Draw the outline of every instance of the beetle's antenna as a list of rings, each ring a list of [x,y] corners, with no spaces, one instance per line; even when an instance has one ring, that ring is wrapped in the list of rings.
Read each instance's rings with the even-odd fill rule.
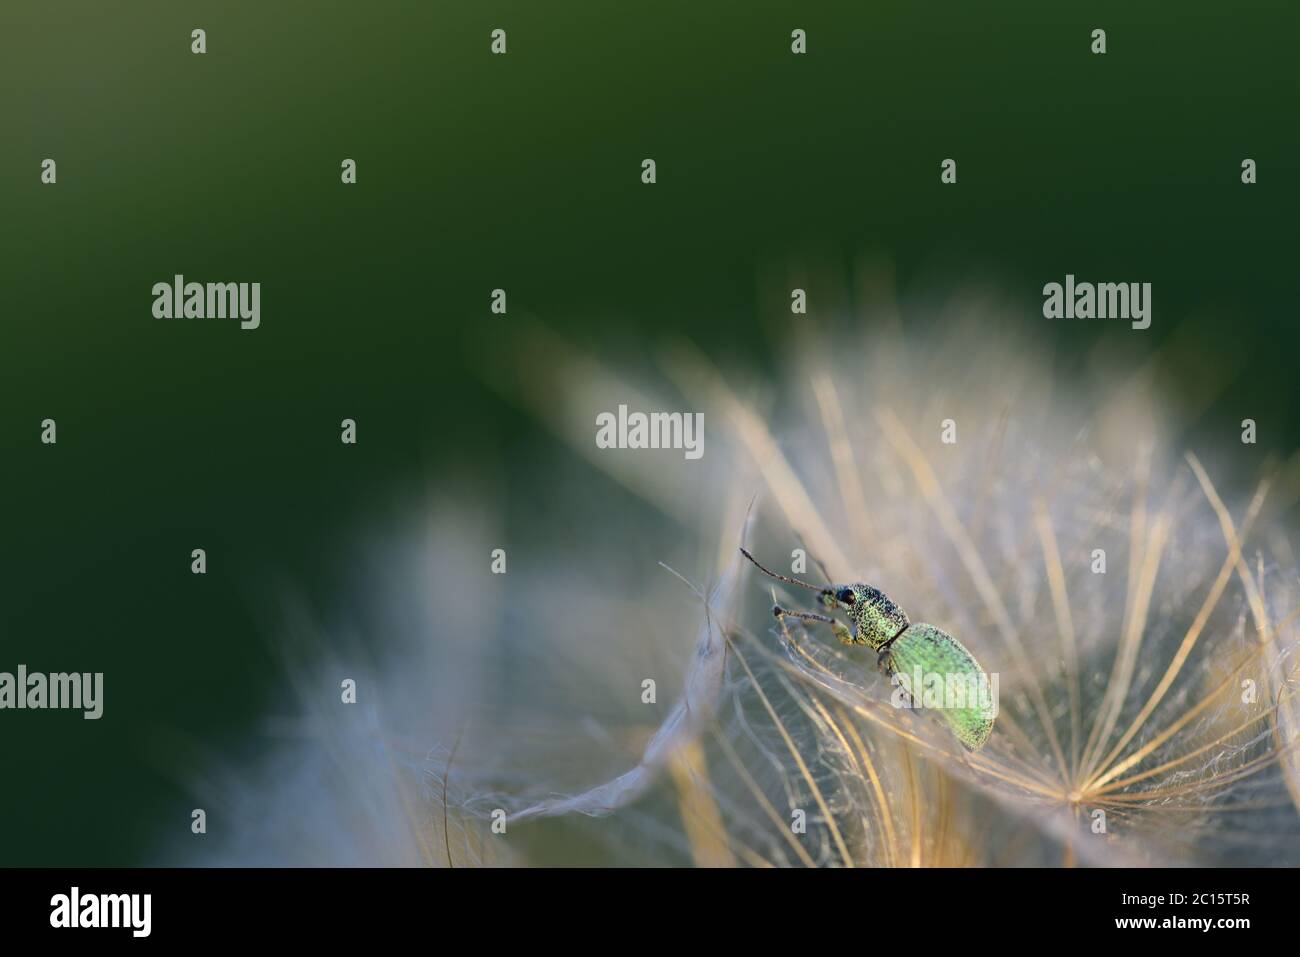
[[[824,587],[812,585],[799,580],[772,572],[760,563],[746,550],[743,547],[739,549],[743,555],[765,574],[775,579],[788,583],[800,586],[814,591],[821,592],[827,591]]]

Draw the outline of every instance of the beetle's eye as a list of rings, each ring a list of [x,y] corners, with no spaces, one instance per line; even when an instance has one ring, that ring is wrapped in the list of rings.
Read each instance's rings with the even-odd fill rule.
[[[852,604],[856,601],[856,596],[853,590],[848,588],[846,588],[839,591],[836,597],[841,602],[847,604]]]

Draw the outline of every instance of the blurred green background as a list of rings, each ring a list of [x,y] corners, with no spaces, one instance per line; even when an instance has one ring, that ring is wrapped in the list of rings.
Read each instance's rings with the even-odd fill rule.
[[[1260,421],[1258,460],[1300,443],[1294,231],[1300,169],[1294,3],[1048,4],[685,2],[200,2],[3,2],[0,15],[0,425],[4,543],[0,551],[0,669],[105,671],[105,718],[89,723],[74,713],[0,712],[0,864],[138,864],[187,823],[196,753],[237,753],[282,688],[269,627],[280,582],[322,597],[347,587],[346,544],[382,501],[448,473],[492,469],[508,527],[531,476],[500,463],[567,455],[482,381],[511,347],[510,320],[488,314],[489,290],[506,287],[512,313],[531,314],[611,360],[676,332],[721,361],[771,366],[791,273],[803,277],[817,325],[872,321],[856,312],[851,268],[863,255],[892,261],[900,301],[929,303],[975,281],[1022,299],[1025,329],[1053,338],[1061,376],[1086,374],[1082,358],[1104,336],[1171,362],[1169,387],[1195,394],[1207,363],[1235,370],[1195,433],[1231,433],[1245,415]],[[1142,334],[1121,323],[1053,323],[1041,317],[1041,286],[1073,271],[1080,279],[1152,282],[1155,322]],[[177,273],[195,280],[262,282],[262,327],[152,319],[150,286]],[[358,419],[359,446],[339,444],[339,419]],[[189,574],[190,548],[208,549],[209,575]],[[958,159],[959,185],[940,185],[939,161]],[[489,56],[489,31],[508,30],[508,55]],[[58,446],[37,441],[42,418],[58,419]],[[359,185],[339,184],[342,158],[358,161]],[[1240,184],[1242,158],[1259,162],[1259,185]],[[807,30],[809,54],[790,55],[790,30]],[[1108,30],[1108,54],[1089,53],[1092,28]],[[40,185],[43,158],[57,159],[58,185]],[[657,185],[639,183],[642,158],[658,161]],[[207,30],[207,55],[189,52],[193,28]]]

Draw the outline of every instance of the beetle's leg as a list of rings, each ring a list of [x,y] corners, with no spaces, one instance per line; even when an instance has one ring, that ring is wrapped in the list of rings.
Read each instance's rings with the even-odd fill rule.
[[[807,621],[811,621],[829,624],[836,638],[842,643],[848,645],[854,645],[861,644],[843,623],[831,617],[814,613],[792,611],[777,605],[772,609],[776,618],[792,617]]]
[[[836,624],[835,620],[827,616],[814,613],[794,611],[786,609],[779,605],[773,605],[773,616],[779,619],[785,617],[792,617],[808,621],[813,621],[831,624]]]
[[[878,650],[877,668],[880,673],[893,682],[896,671],[894,660],[888,644]],[[903,685],[897,689],[902,694],[906,708],[917,708],[916,699]]]
[[[843,645],[859,645],[863,643],[857,640],[844,622],[839,622],[828,615],[819,615],[809,611],[791,611],[776,604],[772,609],[772,613],[778,618],[797,618],[807,622],[818,622],[831,625],[831,630]]]
[[[905,626],[897,633],[882,644],[878,649],[878,659],[877,666],[880,673],[892,677],[895,670],[890,646],[896,641],[909,629],[910,625]]]

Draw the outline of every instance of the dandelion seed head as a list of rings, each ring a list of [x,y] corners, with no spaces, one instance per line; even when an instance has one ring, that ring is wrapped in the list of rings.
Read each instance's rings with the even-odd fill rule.
[[[1215,486],[1229,448],[1177,448],[1186,411],[1169,405],[1144,367],[1109,359],[1081,386],[1058,381],[1049,355],[996,319],[999,304],[965,305],[911,337],[901,330],[792,339],[777,377],[718,367],[690,343],[666,343],[636,379],[609,369],[542,326],[520,324],[518,367],[501,373],[502,394],[531,410],[573,457],[528,463],[535,497],[529,546],[511,550],[506,601],[475,565],[505,531],[449,519],[451,513],[492,514],[478,490],[464,490],[415,535],[405,525],[385,538],[359,628],[384,637],[389,653],[368,671],[383,741],[402,742],[400,767],[419,782],[405,830],[378,842],[362,818],[393,813],[392,763],[327,723],[333,757],[387,796],[333,822],[382,859],[401,859],[403,844],[429,848],[423,863],[598,863],[807,866],[1129,865],[1151,863],[1295,863],[1300,857],[1297,679],[1300,587],[1283,514],[1260,487]],[[771,617],[772,603],[815,611],[808,592],[766,579],[738,556],[740,545],[781,572],[804,550],[806,581],[876,586],[910,616],[954,634],[1000,682],[1000,712],[986,746],[967,754],[936,715],[894,707],[873,653],[840,645],[819,624]],[[593,413],[619,405],[704,412],[706,455],[689,464],[668,450],[641,458],[592,445]],[[287,814],[319,779],[320,754],[278,784]],[[493,812],[504,811],[510,839],[493,842]],[[580,489],[582,523],[573,522],[567,489]],[[654,704],[644,702],[643,679],[656,679]]]

